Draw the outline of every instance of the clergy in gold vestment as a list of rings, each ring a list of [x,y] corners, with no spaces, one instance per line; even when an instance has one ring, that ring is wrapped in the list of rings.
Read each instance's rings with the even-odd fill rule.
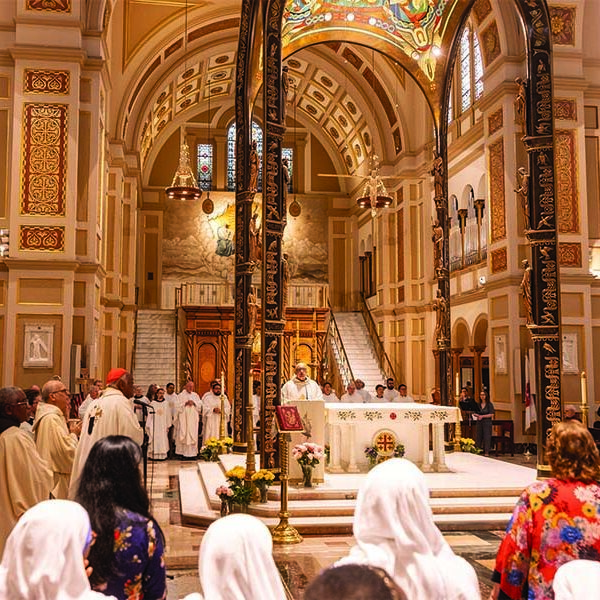
[[[24,392],[20,388],[8,387],[0,390],[0,557],[3,552],[5,543],[11,530],[22,514],[40,501],[48,499],[53,483],[52,472],[46,462],[40,457],[31,434],[19,428],[19,424],[27,419],[28,405]]]
[[[211,384],[211,391],[205,393],[202,398],[203,430],[203,442],[205,445],[209,438],[220,438],[221,408],[221,386],[220,382],[215,380]],[[225,435],[227,435],[227,423],[229,420],[231,410],[229,400],[225,394],[223,402],[224,412]]]
[[[73,432],[69,432],[66,418],[69,409],[70,395],[62,381],[50,380],[42,388],[42,401],[38,406],[33,426],[33,431],[37,448],[40,454],[49,464],[54,474],[54,486],[51,493],[55,499],[66,499],[68,495],[69,485],[78,438],[78,434],[81,430],[81,422],[76,426]]]
[[[92,402],[84,417],[80,440],[76,451],[69,492],[71,498],[75,497],[79,477],[89,453],[95,442],[110,435],[122,435],[130,437],[137,443],[141,445],[144,438],[144,433],[138,422],[133,409],[133,405],[130,399],[133,395],[133,376],[123,368],[110,369],[107,379],[107,387],[99,398]]]

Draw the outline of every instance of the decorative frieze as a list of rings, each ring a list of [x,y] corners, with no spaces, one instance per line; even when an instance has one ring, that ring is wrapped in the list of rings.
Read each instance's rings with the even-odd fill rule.
[[[65,248],[65,228],[61,226],[32,226],[20,225],[19,244],[19,249],[29,251],[58,252],[64,252]]]
[[[504,159],[503,139],[502,138],[489,146],[490,197],[491,203],[491,241],[496,242],[506,238],[505,205]]]
[[[21,194],[20,211],[24,215],[64,216],[66,200],[66,162],[68,106],[61,104],[24,103],[21,181]]]
[[[26,0],[26,9],[28,10],[44,12],[71,13],[71,0]]]
[[[558,249],[559,265],[563,267],[582,267],[582,261],[581,244],[577,243],[559,243]]]
[[[68,95],[70,92],[70,75],[69,71],[63,70],[29,69],[25,69],[24,74],[24,80],[23,89],[24,93],[37,94]]]
[[[506,246],[498,249],[492,250],[490,254],[491,260],[491,271],[493,274],[505,271],[507,270],[507,251]]]
[[[555,130],[555,156],[558,232],[563,233],[579,233],[579,202],[578,197],[576,143],[574,130]]]

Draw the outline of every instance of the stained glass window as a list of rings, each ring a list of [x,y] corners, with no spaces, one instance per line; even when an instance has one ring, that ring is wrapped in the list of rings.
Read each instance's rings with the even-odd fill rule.
[[[470,30],[467,26],[463,32],[460,44],[460,74],[461,106],[461,112],[464,112],[471,104],[471,58],[470,35]]]
[[[235,191],[235,155],[236,133],[236,125],[235,122],[229,127],[227,138],[227,187],[228,191]],[[252,141],[257,141],[257,151],[259,158],[262,157],[263,145],[263,133],[261,128],[256,122],[252,122]],[[259,161],[258,186],[258,192],[262,191],[262,160]]]
[[[284,147],[282,150],[282,160],[287,158],[288,162],[289,181],[288,188],[288,193],[293,193],[293,172],[294,174],[293,161],[294,157],[293,148],[288,147]]]
[[[475,100],[477,100],[483,95],[483,64],[481,51],[479,41],[477,36],[474,32],[473,37],[473,51],[474,73]]]
[[[204,191],[208,191],[212,189],[213,165],[213,144],[198,144],[197,151],[197,158],[198,172],[197,176],[199,188]]]

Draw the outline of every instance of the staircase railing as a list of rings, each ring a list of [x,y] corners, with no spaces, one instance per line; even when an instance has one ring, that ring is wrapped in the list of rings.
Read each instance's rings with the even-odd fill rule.
[[[361,292],[360,296],[359,307],[363,316],[378,361],[380,366],[388,376],[386,377],[393,377],[397,385],[395,371],[381,340],[378,333],[376,324],[367,305],[364,295],[365,294]]]
[[[344,391],[349,383],[355,379],[346,352],[332,309],[328,302],[329,314],[325,343],[325,347],[331,350],[330,354],[333,360],[330,360],[331,366],[336,369]]]

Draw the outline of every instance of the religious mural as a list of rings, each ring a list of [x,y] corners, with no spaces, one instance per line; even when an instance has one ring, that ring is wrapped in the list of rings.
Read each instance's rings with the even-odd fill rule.
[[[211,192],[211,198],[214,203],[214,212],[208,216],[202,212],[201,203],[183,202],[169,202],[164,215],[164,232],[162,258],[163,268],[163,279],[181,282],[233,281],[235,227],[234,194],[227,192]],[[326,205],[322,200],[311,200],[298,196],[303,208],[301,214],[295,218],[288,215],[288,222],[284,237],[284,252],[288,254],[290,277],[293,281],[309,283],[326,283],[328,275],[327,220]],[[261,209],[257,209],[257,222],[248,225],[260,229]]]
[[[293,42],[314,31],[338,30],[342,27],[345,31],[356,30],[366,31],[379,38],[383,38],[395,45],[409,57],[416,61],[420,68],[430,81],[434,80],[436,59],[442,46],[442,25],[452,11],[456,0],[288,0],[284,12],[283,42],[284,46]]]

